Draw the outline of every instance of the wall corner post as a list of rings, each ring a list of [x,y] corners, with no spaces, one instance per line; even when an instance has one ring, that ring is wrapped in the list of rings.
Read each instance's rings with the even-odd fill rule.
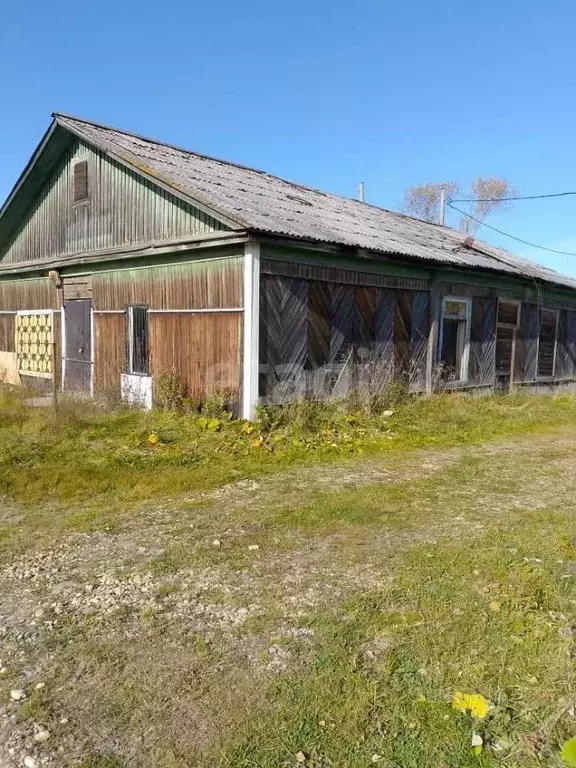
[[[256,407],[258,399],[259,359],[259,330],[260,298],[260,243],[250,239],[244,246],[244,260],[243,279],[244,295],[242,381],[241,416],[245,419],[253,420],[256,415]]]

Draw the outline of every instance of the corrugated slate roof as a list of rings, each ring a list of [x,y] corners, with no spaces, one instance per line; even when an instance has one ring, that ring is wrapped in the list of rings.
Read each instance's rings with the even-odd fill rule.
[[[265,172],[210,157],[120,130],[65,115],[55,114],[56,121],[90,143],[170,186],[176,191],[212,208],[237,224],[238,228],[314,241],[351,246],[387,254],[395,254],[458,267],[474,267],[543,280],[576,289],[576,281],[546,267],[515,256],[506,251],[475,240],[473,247],[463,247],[464,235],[450,228],[427,223],[398,213],[291,182]]]

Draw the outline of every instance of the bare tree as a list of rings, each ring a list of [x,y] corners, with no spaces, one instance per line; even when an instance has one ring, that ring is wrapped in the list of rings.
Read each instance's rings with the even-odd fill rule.
[[[444,188],[447,199],[459,192],[459,185],[454,182],[441,182],[439,183],[427,183],[420,185],[409,187],[405,192],[402,210],[409,215],[427,222],[434,223],[438,223],[440,216],[440,207],[441,193]]]
[[[504,208],[506,204],[505,198],[513,197],[517,194],[506,179],[493,176],[484,177],[480,176],[472,182],[469,197],[475,201],[470,204],[469,216],[462,216],[460,222],[460,229],[470,235],[474,234],[485,219],[496,210]]]
[[[469,190],[463,196],[471,200],[466,215],[462,216],[459,222],[459,228],[468,235],[474,235],[481,224],[488,216],[496,210],[504,208],[506,204],[506,198],[513,197],[517,194],[506,179],[493,176],[479,176],[472,183]],[[402,210],[409,215],[428,222],[437,223],[440,218],[440,209],[441,193],[444,189],[447,201],[453,197],[460,194],[461,188],[459,183],[449,181],[436,183],[431,182],[410,187],[405,192]]]

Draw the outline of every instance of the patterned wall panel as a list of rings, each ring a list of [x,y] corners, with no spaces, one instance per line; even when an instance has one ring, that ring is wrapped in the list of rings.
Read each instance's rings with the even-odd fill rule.
[[[490,385],[494,383],[495,371],[496,336],[496,322],[497,300],[492,298],[474,297],[472,303],[470,338],[469,378],[470,384],[485,385]]]
[[[414,391],[423,391],[426,386],[426,364],[428,344],[430,302],[430,292],[418,292],[413,293],[410,353],[410,360],[409,379],[410,389]]]
[[[269,276],[262,276],[261,287],[260,328],[260,394],[273,401],[282,401],[304,395],[306,390],[306,378],[305,371],[307,352],[307,282],[301,279]]]
[[[331,363],[346,363],[351,357],[353,353],[355,308],[354,299],[354,288],[347,285],[332,284],[330,288],[331,292],[331,333],[329,358]]]
[[[15,328],[15,347],[18,369],[22,373],[43,377],[51,377],[53,368],[52,362],[53,319],[52,312],[47,313],[20,313],[16,315]]]
[[[410,347],[412,323],[412,309],[413,293],[410,291],[397,291],[396,296],[394,319],[395,378],[408,381],[410,364]]]
[[[519,382],[532,381],[536,380],[538,355],[539,319],[539,310],[537,305],[523,303],[520,316],[520,326],[517,332],[516,343],[516,351],[514,365],[514,379]]]
[[[566,311],[566,330],[565,355],[565,376],[576,376],[576,311]]]
[[[414,390],[424,390],[428,338],[430,297],[428,292],[357,286],[263,274],[261,281],[260,344],[260,394],[269,402],[280,402],[306,395],[313,398],[346,397],[352,390],[367,395],[382,392],[394,376],[401,374]]]

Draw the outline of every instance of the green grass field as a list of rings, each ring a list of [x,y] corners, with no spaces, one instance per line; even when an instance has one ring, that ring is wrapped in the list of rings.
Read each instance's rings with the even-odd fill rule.
[[[0,492],[5,502],[0,521],[0,705],[7,717],[0,720],[0,765],[19,766],[27,755],[50,766],[178,768],[201,766],[233,768],[357,768],[376,765],[388,768],[560,768],[562,743],[576,734],[574,667],[576,624],[576,401],[568,397],[443,397],[394,403],[382,413],[300,405],[287,414],[265,413],[260,423],[233,422],[220,412],[194,417],[168,412],[104,411],[66,402],[59,413],[28,409],[6,394],[0,408]],[[455,707],[467,694],[473,711]],[[26,699],[12,701],[13,689],[24,689]]]

